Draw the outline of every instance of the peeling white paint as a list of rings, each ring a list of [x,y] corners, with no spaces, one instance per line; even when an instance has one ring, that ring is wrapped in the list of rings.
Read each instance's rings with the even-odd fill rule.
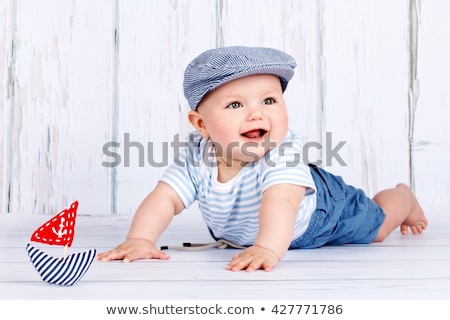
[[[113,170],[100,166],[104,159],[103,144],[112,140],[122,143],[124,133],[129,133],[131,138],[144,144],[170,142],[178,132],[182,138],[191,128],[186,119],[188,109],[182,93],[183,71],[188,62],[202,51],[221,45],[252,45],[277,47],[293,55],[298,63],[294,79],[290,82],[286,95],[291,127],[304,135],[306,141],[324,142],[325,132],[332,132],[334,142],[348,141],[341,155],[350,166],[343,167],[336,164],[328,168],[372,195],[381,188],[389,187],[400,181],[413,181],[420,197],[433,199],[425,204],[442,212],[450,211],[449,189],[450,169],[437,170],[450,162],[449,119],[450,27],[445,15],[450,5],[444,0],[429,1],[409,0],[392,1],[326,0],[319,1],[297,0],[274,1],[266,0],[226,1],[222,0],[134,1],[121,0],[77,1],[59,1],[9,0],[0,2],[0,143],[0,212],[27,213],[53,213],[74,200],[80,200],[80,214],[132,214],[141,200],[155,184],[164,168],[117,167]],[[317,157],[324,157],[324,150],[318,150]],[[432,191],[433,182],[439,190]]]
[[[414,112],[414,127],[411,150],[416,193],[417,193],[428,214],[448,214],[450,206],[449,188],[450,180],[450,89],[450,31],[448,15],[450,8],[450,2],[443,0],[433,1],[416,1],[418,9],[417,24],[417,40],[418,44],[416,64],[417,69],[415,78],[420,84],[420,91],[417,97]]]

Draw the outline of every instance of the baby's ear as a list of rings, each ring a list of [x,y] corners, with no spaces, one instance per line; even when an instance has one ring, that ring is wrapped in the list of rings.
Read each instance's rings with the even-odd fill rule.
[[[200,134],[205,138],[209,138],[209,135],[206,128],[205,122],[204,122],[202,114],[195,110],[193,110],[188,113],[188,117],[189,121]]]

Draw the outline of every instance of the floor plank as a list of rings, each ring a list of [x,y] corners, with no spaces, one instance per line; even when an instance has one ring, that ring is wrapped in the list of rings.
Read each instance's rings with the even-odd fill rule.
[[[336,247],[324,247],[319,249],[289,251],[283,261],[271,272],[258,271],[250,274],[245,272],[233,273],[224,269],[236,249],[213,249],[192,252],[168,250],[171,257],[170,261],[144,260],[131,263],[94,261],[90,269],[78,284],[69,288],[53,286],[43,283],[29,261],[25,247],[34,228],[46,220],[48,216],[17,214],[0,215],[0,299],[171,299],[175,300],[194,299],[416,299],[450,299],[450,244],[449,219],[442,217],[430,219],[430,228],[421,236],[402,236],[396,231],[383,243],[367,245],[351,245]],[[77,222],[77,233],[71,253],[96,247],[98,251],[106,250],[117,244],[125,237],[131,217],[98,217],[80,216]],[[160,239],[160,244],[177,245],[185,241],[206,242],[212,241],[200,220],[184,215],[174,222]],[[35,244],[50,254],[57,256],[63,252],[62,248]]]

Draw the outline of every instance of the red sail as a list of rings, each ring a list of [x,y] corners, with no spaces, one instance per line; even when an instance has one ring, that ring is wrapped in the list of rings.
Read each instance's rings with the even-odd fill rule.
[[[31,237],[31,241],[39,242],[44,243],[51,245],[56,245],[63,246],[67,245],[71,247],[74,236],[74,232],[78,203],[76,200],[70,207],[62,211],[46,222],[41,226],[34,231]]]

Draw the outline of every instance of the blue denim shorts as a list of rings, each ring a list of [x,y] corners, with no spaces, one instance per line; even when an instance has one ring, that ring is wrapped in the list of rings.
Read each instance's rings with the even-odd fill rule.
[[[304,234],[292,241],[289,249],[311,248],[315,248],[327,245],[360,244],[366,244],[374,241],[385,218],[382,208],[371,199],[360,189],[355,188],[346,184],[343,179],[313,165],[310,165],[311,173],[316,186],[316,192],[317,202],[316,209],[313,213],[308,227]]]

